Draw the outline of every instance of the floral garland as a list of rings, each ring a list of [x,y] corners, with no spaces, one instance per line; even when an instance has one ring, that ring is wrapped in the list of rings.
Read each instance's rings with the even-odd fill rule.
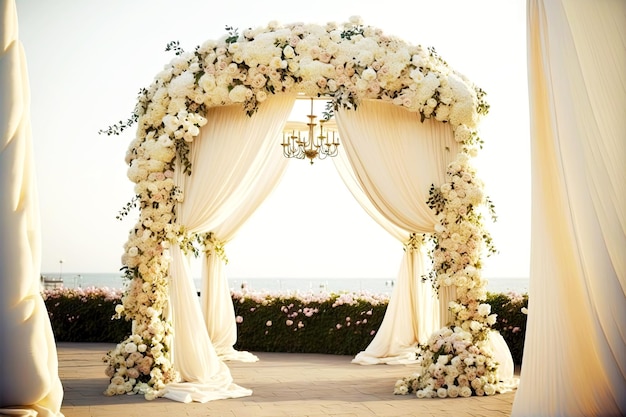
[[[485,302],[487,282],[481,276],[481,259],[485,248],[489,254],[496,252],[489,234],[485,229],[480,208],[487,208],[495,221],[494,206],[483,192],[484,185],[477,177],[475,169],[471,166],[471,157],[476,155],[476,149],[464,149],[448,167],[447,174],[449,181],[438,188],[431,186],[428,204],[436,213],[435,233],[431,237],[433,247],[431,254],[434,268],[428,277],[432,280],[436,289],[452,286],[456,288],[457,300],[450,302],[449,309],[454,319],[449,325],[432,334],[425,344],[418,346],[417,353],[418,371],[396,383],[394,394],[407,394],[415,391],[418,398],[431,397],[461,397],[489,395],[510,390],[511,385],[499,380],[497,372],[498,367],[488,341],[491,326],[496,323],[496,315],[491,313],[491,306]]]
[[[128,176],[135,185],[135,198],[120,214],[126,214],[130,206],[139,205],[139,219],[129,234],[122,259],[123,269],[130,282],[116,315],[134,321],[133,334],[107,355],[107,374],[111,379],[106,394],[141,393],[153,399],[166,384],[177,380],[170,358],[171,326],[167,318],[167,287],[170,245],[175,244],[188,248],[204,238],[190,235],[176,220],[175,205],[184,200],[184,191],[176,188],[173,179],[176,160],[189,175],[193,169],[188,158],[190,144],[207,122],[206,111],[211,107],[240,103],[247,114],[252,115],[271,93],[296,92],[309,96],[326,96],[336,108],[356,109],[362,100],[375,99],[389,102],[420,114],[422,119],[431,118],[450,124],[462,149],[448,170],[452,181],[433,193],[441,204],[435,235],[434,270],[437,285],[456,285],[459,296],[458,325],[474,334],[484,334],[482,327],[475,331],[473,321],[487,327],[490,321],[479,314],[484,308],[476,302],[485,294],[484,283],[480,278],[480,256],[486,234],[476,210],[484,201],[482,186],[468,163],[482,143],[477,133],[478,120],[489,111],[485,93],[441,59],[434,50],[408,44],[373,27],[366,26],[356,17],[341,25],[330,23],[324,26],[296,23],[284,26],[274,22],[263,28],[245,30],[241,36],[232,27],[227,27],[228,34],[216,41],[208,41],[187,53],[174,41],[166,47],[176,55],[155,78],[150,87],[141,91],[133,114],[127,122],[112,126],[100,133],[118,134],[136,122],[137,132],[127,151]]]

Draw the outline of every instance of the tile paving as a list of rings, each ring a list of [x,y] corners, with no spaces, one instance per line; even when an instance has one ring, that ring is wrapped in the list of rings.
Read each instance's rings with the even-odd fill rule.
[[[115,345],[98,343],[58,343],[59,372],[64,388],[62,412],[66,417],[149,417],[207,416],[226,417],[404,417],[412,416],[489,417],[510,416],[515,392],[483,397],[444,399],[418,399],[413,395],[400,396],[393,394],[393,386],[397,380],[411,373],[411,365],[385,365],[363,366],[350,363],[352,356],[255,352],[261,361],[255,363],[227,362],[235,383],[254,391],[251,397],[213,401],[205,403],[180,403],[165,399],[147,401],[140,395],[106,397],[102,394],[108,383],[101,357]]]

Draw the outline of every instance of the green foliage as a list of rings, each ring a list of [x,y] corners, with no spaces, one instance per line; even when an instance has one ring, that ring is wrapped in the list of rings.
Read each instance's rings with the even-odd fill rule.
[[[225,43],[227,44],[231,44],[237,42],[238,38],[239,38],[238,29],[231,26],[226,26],[225,28],[228,33],[229,36],[225,39]]]
[[[363,36],[364,34],[364,29],[363,25],[352,25],[352,27],[343,31],[341,34],[341,38],[344,39],[351,40],[352,37],[360,35]]]
[[[527,320],[527,314],[521,311],[528,308],[528,294],[518,295],[520,294],[488,293],[487,298],[485,302],[491,305],[491,312],[497,314],[497,322],[492,328],[500,332],[507,344],[511,352],[515,364],[522,364]]]
[[[124,320],[117,320],[112,318],[115,313],[115,305],[120,303],[120,294],[112,294],[106,291],[94,290],[53,290],[44,292],[44,299],[56,341],[63,342],[96,342],[117,343],[123,340],[131,334],[131,323]]]
[[[262,301],[248,298],[234,299],[235,312],[238,317],[238,340],[235,347],[240,350],[257,351],[322,353],[344,355],[353,355],[365,349],[374,337],[382,321],[387,307],[386,303],[374,306],[362,300],[357,300],[355,304],[338,304],[339,295],[333,294],[330,298],[323,301],[310,301],[305,303],[301,298],[288,296],[269,299]]]
[[[129,215],[132,210],[133,209],[137,207],[137,201],[138,203],[140,197],[139,195],[135,195],[118,213],[116,217],[116,219],[121,221],[125,217]]]
[[[183,172],[188,175],[191,175],[191,162],[189,158],[190,152],[190,147],[186,141],[175,141],[175,145],[177,153],[177,157],[180,158],[183,168]]]
[[[427,201],[427,205],[434,211],[435,215],[437,215],[442,212],[443,212],[445,207],[446,203],[445,199],[440,189],[433,184],[432,183],[429,192],[429,198]]]
[[[326,102],[324,111],[322,113],[322,120],[327,121],[334,117],[334,103],[331,101],[327,101],[329,102]]]
[[[116,124],[112,125],[105,129],[101,129],[97,132],[100,134],[105,134],[108,136],[116,135],[120,135],[123,131],[131,127],[135,123],[136,123],[138,119],[138,115],[134,112],[125,122],[121,120]]]
[[[254,294],[250,296],[232,292],[234,310],[237,317],[238,337],[235,349],[257,352],[317,353],[347,355],[355,355],[366,348],[373,339],[381,324],[387,307],[387,302],[369,302],[365,298],[346,294],[333,294],[328,297],[306,300],[299,296],[285,294],[276,296]],[[121,294],[98,289],[78,290],[46,290],[43,295],[56,340],[67,342],[96,342],[117,343],[125,339],[131,332],[131,325],[128,321],[112,319],[115,312],[115,305],[120,303]],[[528,295],[488,293],[486,303],[490,304],[492,313],[498,314],[497,321],[493,328],[501,333],[510,349],[515,363],[519,365],[522,361],[527,316],[522,311],[528,304]]]
[[[179,41],[170,41],[166,46],[165,50],[166,52],[173,51],[178,56],[184,53],[183,49],[180,45]]]

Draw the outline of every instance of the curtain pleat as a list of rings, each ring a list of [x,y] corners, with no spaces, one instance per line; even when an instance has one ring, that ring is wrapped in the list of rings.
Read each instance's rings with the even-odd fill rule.
[[[63,416],[61,412],[63,389],[58,373],[58,358],[52,329],[45,305],[40,293],[41,253],[41,231],[39,221],[39,205],[36,185],[34,156],[30,126],[30,92],[26,59],[22,45],[18,38],[17,15],[14,0],[0,2],[0,124],[0,233],[2,239],[0,253],[0,415],[40,416],[44,417]]]
[[[203,254],[203,262],[201,286],[201,305],[207,328],[219,356],[224,360],[233,360],[249,362],[259,360],[256,356],[248,352],[236,351],[233,347],[237,339],[237,329],[235,314],[227,278],[225,274],[225,260],[213,253]],[[250,187],[250,192],[228,219],[212,229],[213,234],[224,244],[231,241],[241,227],[278,185],[285,171],[288,161],[282,154],[278,140],[269,141],[265,154],[265,160],[256,176],[256,183]]]
[[[527,18],[532,167],[531,266],[528,321],[520,384],[513,406],[513,416],[614,416],[626,414],[626,272],[624,252],[626,245],[626,177],[624,169],[626,165],[626,28],[626,2],[606,0],[590,2],[575,0],[550,1],[529,0]]]
[[[177,221],[191,233],[202,233],[213,231],[215,240],[224,245],[275,186],[284,170],[284,162],[271,155],[281,155],[278,138],[295,100],[293,95],[282,94],[268,98],[251,118],[238,106],[215,107],[209,110],[207,116],[208,122],[191,145],[192,176],[184,174],[182,167],[177,166],[175,174],[176,185],[183,191],[184,199],[177,207]],[[219,341],[223,354],[235,355],[232,345],[236,342],[236,326],[232,301],[223,269],[223,262],[215,252],[210,252],[210,261],[205,263],[201,290],[204,294],[202,308],[194,286],[187,256],[178,248],[171,248],[170,293],[174,333],[173,348],[174,366],[184,377],[185,384],[171,384],[166,387],[168,398],[187,401],[204,401],[212,399],[249,395],[250,391],[233,384],[229,371],[222,361],[212,339]],[[255,356],[239,351],[244,360],[255,360]]]
[[[412,233],[434,233],[435,216],[426,203],[431,185],[439,186],[444,182],[447,165],[456,157],[458,146],[449,125],[429,120],[421,122],[418,114],[412,113],[392,104],[375,101],[365,101],[359,105],[357,111],[337,111],[337,123],[346,159],[336,161],[339,173],[354,196],[369,214],[375,220],[403,244],[407,243]],[[386,313],[378,333],[368,347],[354,358],[353,362],[363,364],[390,363],[405,363],[413,360],[417,343],[425,342],[430,334],[441,327],[439,302],[430,282],[423,282],[421,277],[429,271],[429,264],[424,245],[406,247]]]

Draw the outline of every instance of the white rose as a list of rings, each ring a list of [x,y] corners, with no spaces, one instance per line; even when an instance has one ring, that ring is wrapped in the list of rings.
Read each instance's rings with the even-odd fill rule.
[[[482,327],[482,326],[479,322],[472,320],[470,324],[470,326],[471,330],[475,332],[480,330]]]
[[[461,275],[456,277],[456,286],[459,287],[463,287],[467,286],[468,282],[468,278],[464,275]]]
[[[496,387],[492,384],[487,384],[482,388],[484,389],[484,393],[488,396],[493,395],[496,393]]]
[[[256,98],[257,102],[261,103],[267,99],[267,94],[265,91],[261,90],[260,90],[256,92]]]
[[[363,80],[370,81],[372,81],[376,79],[376,71],[371,68],[367,68],[362,74],[361,76]]]
[[[401,386],[396,386],[394,390],[394,394],[399,395],[406,395],[408,392],[408,387],[405,385],[399,385]]]
[[[229,96],[229,97],[233,102],[238,103],[244,102],[248,96],[248,93],[251,92],[248,88],[242,85],[237,85],[230,91]]]
[[[273,69],[283,69],[287,67],[287,62],[282,60],[278,57],[272,57],[269,63],[269,67]]]
[[[132,343],[127,343],[124,348],[124,351],[127,353],[133,353],[137,351],[137,346],[136,344],[131,342]]]
[[[355,85],[357,89],[362,91],[366,90],[368,86],[368,82],[365,80],[361,78],[360,80],[359,78],[355,84]]]
[[[478,308],[478,314],[485,317],[489,315],[491,311],[491,305],[486,303],[482,303],[484,304],[480,304]]]
[[[420,83],[424,78],[424,76],[422,72],[418,69],[415,69],[410,72],[410,78],[414,80],[416,83]],[[435,104],[430,107],[435,107],[436,106],[436,102],[435,100]],[[430,106],[430,102],[429,104],[427,100],[427,104]]]
[[[283,50],[283,53],[286,58],[291,58],[295,57],[295,52],[292,46],[291,45],[287,45]]]

